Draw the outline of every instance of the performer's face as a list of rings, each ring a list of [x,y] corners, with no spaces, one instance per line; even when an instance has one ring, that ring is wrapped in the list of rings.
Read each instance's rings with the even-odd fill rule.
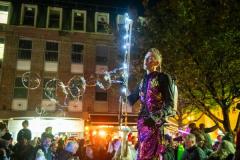
[[[160,64],[160,63],[157,58],[155,54],[151,52],[148,52],[145,57],[144,60],[144,68],[147,72],[151,72],[156,70],[156,69]]]

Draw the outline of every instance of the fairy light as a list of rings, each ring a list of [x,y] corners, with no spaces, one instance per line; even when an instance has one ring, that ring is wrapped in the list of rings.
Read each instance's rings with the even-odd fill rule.
[[[129,71],[130,55],[131,41],[132,23],[133,22],[129,17],[127,13],[125,15],[125,33],[126,33],[123,38],[124,42],[123,49],[124,47],[124,52],[123,73],[123,77],[124,85],[122,89],[122,93],[124,94],[123,98],[120,97],[121,109],[120,111],[124,114],[124,128],[122,128],[122,120],[121,118],[120,127],[121,132],[122,130],[123,136],[122,134],[123,138],[121,152],[121,156],[119,157],[126,157],[127,155],[126,150],[127,142],[126,138],[128,130],[123,129],[126,128],[127,128],[127,119],[128,115],[127,114],[127,110],[128,104],[124,102],[127,102],[128,86]],[[123,113],[123,109],[125,110],[124,113]]]
[[[127,89],[125,87],[123,88],[122,89],[122,93],[126,94]]]

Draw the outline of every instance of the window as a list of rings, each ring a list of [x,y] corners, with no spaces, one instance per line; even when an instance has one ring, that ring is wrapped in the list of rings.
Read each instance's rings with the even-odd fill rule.
[[[85,31],[86,29],[86,11],[78,10],[73,10],[72,13],[72,30],[77,31]]]
[[[20,77],[16,77],[15,81],[14,92],[14,98],[27,98],[28,94],[28,92],[27,88],[25,88],[22,82],[22,78]]]
[[[95,100],[98,101],[107,101],[107,92],[103,90],[97,86],[96,87]]]
[[[96,12],[95,15],[95,32],[105,33],[109,33],[110,32],[109,23],[109,14],[107,13],[100,12]]]
[[[6,2],[0,1],[0,23],[7,24],[8,24],[9,15],[10,11],[10,2]]]
[[[50,62],[58,61],[58,43],[56,42],[46,42],[45,58],[45,61],[52,61]]]
[[[83,59],[84,45],[80,44],[72,44],[72,56],[71,57],[72,63],[83,63]]]
[[[48,7],[47,22],[47,28],[60,29],[61,29],[62,21],[62,8],[50,7]]]
[[[96,47],[96,65],[107,65],[108,59],[108,55],[107,57],[108,53],[108,47],[106,46],[100,46],[100,45]]]
[[[18,59],[29,60],[31,60],[32,44],[32,41],[30,40],[20,39],[19,42],[18,57]]]
[[[22,4],[21,15],[21,24],[24,25],[30,26],[34,26],[36,25],[37,11],[37,7],[36,5]]]
[[[50,78],[44,78],[43,83],[43,89],[42,96],[43,98],[41,99],[45,99],[49,100],[52,99],[56,99],[56,87],[57,83],[56,85],[56,80],[54,80]],[[45,85],[48,84],[47,86]]]
[[[125,31],[124,24],[125,26],[125,16],[123,15],[117,15],[117,28],[119,32],[121,32]]]
[[[0,68],[2,68],[2,64],[4,55],[4,49],[5,45],[4,38],[0,38]]]

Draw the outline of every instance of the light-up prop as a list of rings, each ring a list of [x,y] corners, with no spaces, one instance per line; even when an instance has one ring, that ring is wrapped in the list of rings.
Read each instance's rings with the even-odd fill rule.
[[[37,74],[33,72],[25,72],[22,76],[22,83],[24,87],[32,90],[36,89],[40,86],[41,80],[40,76]]]
[[[132,27],[133,21],[129,18],[128,14],[125,14],[125,34],[123,38],[124,42],[123,49],[124,47],[124,54],[123,71],[123,75],[124,87],[122,88],[122,92],[124,95],[122,106],[122,110],[123,109],[125,110],[124,114],[125,120],[125,128],[127,125],[127,108],[128,104],[123,102],[127,102],[128,86],[129,73],[130,57],[131,41]]]
[[[129,69],[130,59],[131,39],[132,27],[133,21],[129,18],[128,14],[125,14],[125,34],[123,38],[124,39],[124,43],[123,47],[124,51],[123,73],[123,86],[122,91],[123,97],[120,97],[120,117],[124,117],[124,127],[122,127],[122,118],[120,118],[120,128],[123,133],[123,137],[121,150],[121,154],[120,159],[124,159],[127,157],[128,151],[127,153],[128,148],[127,135],[129,131],[128,129],[127,131],[127,109],[128,105],[127,101],[128,89]],[[124,112],[123,114],[123,110],[124,108]]]

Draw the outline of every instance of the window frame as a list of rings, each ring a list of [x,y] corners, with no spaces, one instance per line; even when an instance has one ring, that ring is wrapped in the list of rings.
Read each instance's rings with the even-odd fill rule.
[[[0,0],[0,5],[7,6],[8,6],[8,12],[7,19],[7,23],[1,23],[0,21],[0,24],[9,24],[10,20],[11,12],[12,7],[11,2],[1,1]]]
[[[81,56],[82,54],[82,61],[80,63],[74,62],[72,60],[73,50],[72,50],[71,51],[71,64],[83,64],[84,62],[84,57],[85,49],[85,45],[82,43],[75,42],[73,43],[72,44],[71,48],[72,46],[71,50],[72,49],[73,49],[73,47],[73,45],[78,45],[82,45],[83,47],[83,53],[80,53]],[[75,53],[76,53],[76,52],[75,51]]]
[[[20,25],[28,26],[32,26],[33,25],[29,25],[23,24],[25,16],[25,8],[30,8],[35,9],[34,16],[34,23],[33,27],[37,26],[36,25],[37,19],[38,10],[38,6],[37,5],[27,4],[22,4],[21,9],[21,14]]]
[[[95,61],[96,65],[103,65],[108,66],[109,60],[109,55],[108,57],[109,51],[109,47],[106,45],[96,45],[96,55],[96,60]],[[98,47],[106,47],[107,51],[106,55],[105,53],[103,57],[101,53],[99,54],[98,55],[97,48]],[[98,61],[100,59],[98,58],[97,57],[99,57],[106,58],[106,62]]]
[[[57,62],[58,64],[59,58],[59,53],[60,49],[59,51],[60,45],[59,47],[60,43],[57,41],[52,41],[54,40],[50,41],[52,40],[47,40],[46,42],[45,40],[45,44],[44,57],[44,62]],[[58,45],[57,56],[57,60],[55,61],[46,60],[47,44],[48,42],[55,43],[59,44]],[[49,52],[54,52],[54,50],[50,50]]]
[[[29,94],[29,90],[25,87],[24,86],[21,82],[22,86],[16,86],[16,82],[18,78],[21,80],[22,80],[22,77],[18,76],[16,76],[14,82],[13,95],[13,99],[28,99]],[[15,89],[22,89],[26,90],[26,97],[19,97],[14,94],[16,93]]]
[[[107,32],[98,32],[98,22],[97,24],[98,20],[98,16],[102,15],[107,16],[107,23],[109,26],[110,22],[110,14],[106,12],[95,12],[95,33],[106,34],[111,34]]]
[[[72,19],[71,24],[71,30],[77,32],[86,32],[86,24],[87,12],[85,10],[81,10],[73,9],[72,11],[72,15],[71,19],[72,17],[71,21]],[[78,30],[74,29],[74,21],[75,23],[74,18],[74,13],[83,13],[84,15],[84,19],[83,24],[84,22],[83,26],[83,30]]]
[[[31,62],[32,55],[33,43],[32,42],[33,42],[32,39],[24,38],[19,38],[18,43],[18,48],[17,59],[20,60],[30,60]],[[23,59],[18,57],[19,55],[19,51],[20,49],[25,50],[30,50],[31,51],[30,55],[30,59]],[[20,45],[20,40],[22,40],[31,41],[31,45],[31,49],[20,48],[19,43]]]
[[[108,94],[107,90],[104,90],[97,86],[95,88],[95,101],[100,102],[98,101],[104,102],[108,102]],[[106,99],[102,100],[104,99],[97,99],[97,94],[105,94],[106,95]]]
[[[47,17],[46,28],[56,30],[61,30],[62,28],[62,12],[63,12],[62,8],[58,7],[51,7],[49,6],[47,10]],[[56,28],[49,27],[50,17],[50,12],[51,10],[55,11],[59,11],[60,13],[59,26],[60,27]]]

